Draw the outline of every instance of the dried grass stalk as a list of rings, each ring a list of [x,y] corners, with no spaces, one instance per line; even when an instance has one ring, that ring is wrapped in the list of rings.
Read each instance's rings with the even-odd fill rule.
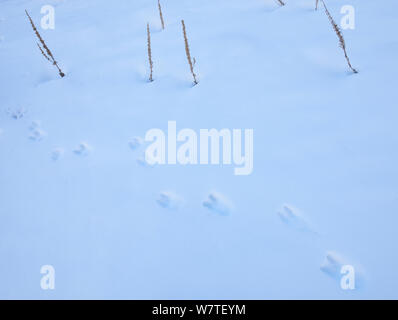
[[[160,0],[158,0],[158,5],[160,17],[161,22],[162,26],[163,31],[165,28],[164,20],[163,17],[162,10],[160,2]]]
[[[358,73],[358,71],[352,67],[351,63],[346,50],[346,46],[344,38],[340,29],[336,23],[328,10],[324,1],[322,0],[321,0],[323,4],[325,11],[326,14],[328,18],[331,23],[333,28],[339,39],[339,44],[342,49],[343,49],[345,57],[349,67],[354,73]]]
[[[32,28],[40,42],[41,43],[44,50],[42,49],[38,43],[36,44],[38,45],[40,50],[44,57],[54,65],[58,70],[60,76],[62,77],[66,76],[65,75],[60,68],[57,63],[52,53],[41,36],[36,27],[32,19],[26,9],[25,12],[31,24]],[[46,53],[44,51],[45,49]]]
[[[187,58],[190,68],[190,70],[194,80],[194,85],[198,84],[198,82],[196,78],[196,75],[194,71],[194,66],[192,62],[189,46],[187,37],[185,24],[184,20],[182,20],[183,36],[184,34],[185,47]],[[196,60],[195,61],[196,63]]]
[[[281,0],[277,0],[280,6],[284,6],[286,4]]]
[[[147,23],[147,37],[148,55],[150,69],[150,73],[149,80],[151,83],[153,80],[153,63],[152,58],[151,41],[151,37],[150,32],[149,23]]]
[[[319,9],[318,8],[318,6],[319,0],[316,0],[315,6],[315,10]]]
[[[37,45],[39,49],[42,54],[47,60],[51,62],[50,58],[47,56],[39,44],[38,42]]]

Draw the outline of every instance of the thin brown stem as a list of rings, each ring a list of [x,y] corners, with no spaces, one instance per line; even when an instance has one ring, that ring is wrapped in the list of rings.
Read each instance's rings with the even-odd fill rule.
[[[150,69],[150,73],[149,80],[151,83],[153,80],[153,63],[152,58],[151,41],[151,37],[150,32],[149,23],[147,23],[147,37],[148,55]]]
[[[58,70],[60,76],[62,77],[66,76],[65,75],[60,68],[57,63],[52,53],[41,36],[36,27],[32,19],[26,9],[25,12],[29,20],[33,30],[43,47],[44,49],[41,48],[39,44],[38,45],[41,52],[48,61],[52,62],[52,63]],[[46,52],[47,54],[43,51],[45,50]]]
[[[187,37],[185,23],[183,19],[182,22],[181,20],[182,24],[184,38],[185,44],[185,49],[187,58],[190,68],[190,70],[194,80],[194,85],[198,84],[198,83],[195,72],[194,71],[194,67],[192,61]]]
[[[160,0],[158,0],[158,6],[160,17],[161,22],[162,26],[163,31],[165,28],[164,20],[162,12],[162,8],[160,2]]]
[[[50,62],[51,62],[50,58],[48,57],[39,44],[38,42],[37,45],[40,51],[45,58]]]
[[[325,12],[333,28],[339,39],[339,44],[343,51],[344,51],[344,55],[349,67],[354,73],[358,73],[358,71],[352,67],[351,63],[346,50],[346,46],[344,38],[342,33],[340,29],[334,20],[326,6],[324,0],[321,0],[325,10]]]

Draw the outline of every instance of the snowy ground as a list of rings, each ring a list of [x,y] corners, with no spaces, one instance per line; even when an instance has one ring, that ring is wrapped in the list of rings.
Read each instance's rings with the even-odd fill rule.
[[[323,10],[315,12],[313,0],[286,0],[286,6],[280,8],[273,0],[162,0],[166,29],[162,31],[155,0],[116,1],[100,0],[0,0],[0,298],[62,299],[66,298],[235,299],[313,298],[322,299],[398,298],[397,214],[398,210],[398,149],[396,76],[398,71],[397,1],[327,0],[331,14],[339,21],[341,5],[350,4],[356,8],[356,30],[344,30],[349,56],[360,74],[354,75],[349,72],[337,39]],[[234,176],[232,166],[147,166],[142,155],[146,147],[139,143],[149,129],[160,128],[165,131],[169,120],[176,120],[178,128],[254,129],[254,172],[248,176]],[[62,80],[54,68],[41,56],[24,10],[28,10],[39,27],[41,17],[40,8],[48,3],[56,9],[56,30],[39,30],[66,75]],[[341,290],[337,271],[344,263],[355,266],[360,287],[352,291]],[[193,88],[185,53],[180,19],[185,19],[192,54],[195,58],[199,84]],[[53,265],[56,271],[56,290],[41,290],[41,265]],[[148,83],[146,22],[151,24],[155,82]]]

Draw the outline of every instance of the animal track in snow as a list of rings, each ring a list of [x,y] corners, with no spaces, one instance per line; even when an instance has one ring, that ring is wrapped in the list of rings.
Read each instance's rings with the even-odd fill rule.
[[[146,160],[146,158],[145,151],[141,156],[136,159],[138,160],[136,160],[138,164],[144,167],[153,167],[156,165],[154,164],[149,164]]]
[[[281,209],[277,212],[278,215],[282,221],[284,223],[290,227],[301,231],[305,231],[312,232],[316,233],[314,229],[310,224],[308,221],[301,213],[298,209],[288,204],[284,204]]]
[[[66,151],[62,148],[54,148],[51,153],[51,157],[53,161],[56,161],[63,157],[63,156],[65,152]]]
[[[180,208],[183,202],[183,201],[182,197],[172,192],[161,192],[157,200],[156,201],[162,208],[171,209],[175,209],[173,210]]]
[[[34,141],[40,141],[46,136],[46,132],[41,129],[34,129],[36,130],[32,131],[28,138]]]
[[[138,164],[145,167],[146,166],[148,166],[147,162],[146,162],[144,157],[142,156],[138,158],[136,159],[138,160],[136,160]]]
[[[137,136],[138,137],[134,137],[129,141],[129,145],[132,150],[135,150],[139,148],[143,143],[144,142],[142,138]]]
[[[365,279],[363,270],[361,266],[355,265],[349,262],[339,254],[332,251],[327,252],[324,260],[320,267],[320,270],[333,279],[340,283],[341,279],[344,274],[341,273],[343,265],[351,265],[354,267],[355,275],[355,280],[356,288],[362,287]]]
[[[20,119],[25,116],[27,112],[24,108],[20,107],[20,108],[11,109],[10,107],[7,111],[7,112],[11,117],[12,118],[16,120]]]
[[[81,142],[77,147],[77,148],[72,151],[77,155],[84,156],[85,156],[89,155],[92,150],[92,147],[85,142]]]
[[[31,125],[29,127],[30,130],[33,130],[37,129],[41,127],[41,125],[40,121],[34,120],[36,121],[32,121]]]
[[[48,134],[43,130],[41,128],[40,122],[36,121],[33,121],[29,128],[30,132],[29,139],[33,140],[34,141],[40,141]]]
[[[229,214],[232,210],[232,206],[229,200],[224,196],[217,192],[211,192],[203,203],[203,206],[214,212],[224,216],[229,215]]]
[[[342,266],[344,265],[343,260],[337,253],[333,252],[327,252],[325,258],[324,262],[322,263],[320,267],[321,271],[333,278],[337,278],[337,280],[340,276],[340,271]]]

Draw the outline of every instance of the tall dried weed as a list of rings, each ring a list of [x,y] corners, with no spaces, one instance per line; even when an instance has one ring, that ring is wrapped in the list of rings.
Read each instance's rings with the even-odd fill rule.
[[[29,20],[33,30],[34,31],[42,46],[42,48],[38,42],[37,44],[43,56],[57,68],[60,76],[61,76],[61,78],[65,76],[65,75],[60,68],[53,55],[38,31],[32,19],[26,9],[25,12]]]
[[[190,70],[194,80],[194,85],[198,84],[198,83],[195,72],[194,71],[194,65],[192,62],[189,46],[186,30],[186,28],[184,20],[180,21],[182,22],[183,33],[185,44],[185,49],[187,58],[190,68]],[[195,62],[196,64],[196,60],[194,60]]]
[[[321,0],[325,10],[325,12],[328,18],[331,23],[333,28],[339,39],[339,44],[342,49],[344,52],[345,58],[347,62],[349,67],[352,71],[354,73],[358,73],[358,71],[352,67],[351,63],[346,50],[346,46],[344,38],[342,33],[339,27],[334,20],[329,11],[324,1],[325,0]]]
[[[164,31],[165,27],[164,20],[163,16],[162,9],[160,2],[160,0],[158,0],[158,6],[160,17],[162,28]]]
[[[149,64],[150,68],[150,72],[149,81],[152,82],[153,80],[153,64],[152,57],[151,40],[151,36],[150,32],[149,23],[147,23],[147,38],[148,56]]]

